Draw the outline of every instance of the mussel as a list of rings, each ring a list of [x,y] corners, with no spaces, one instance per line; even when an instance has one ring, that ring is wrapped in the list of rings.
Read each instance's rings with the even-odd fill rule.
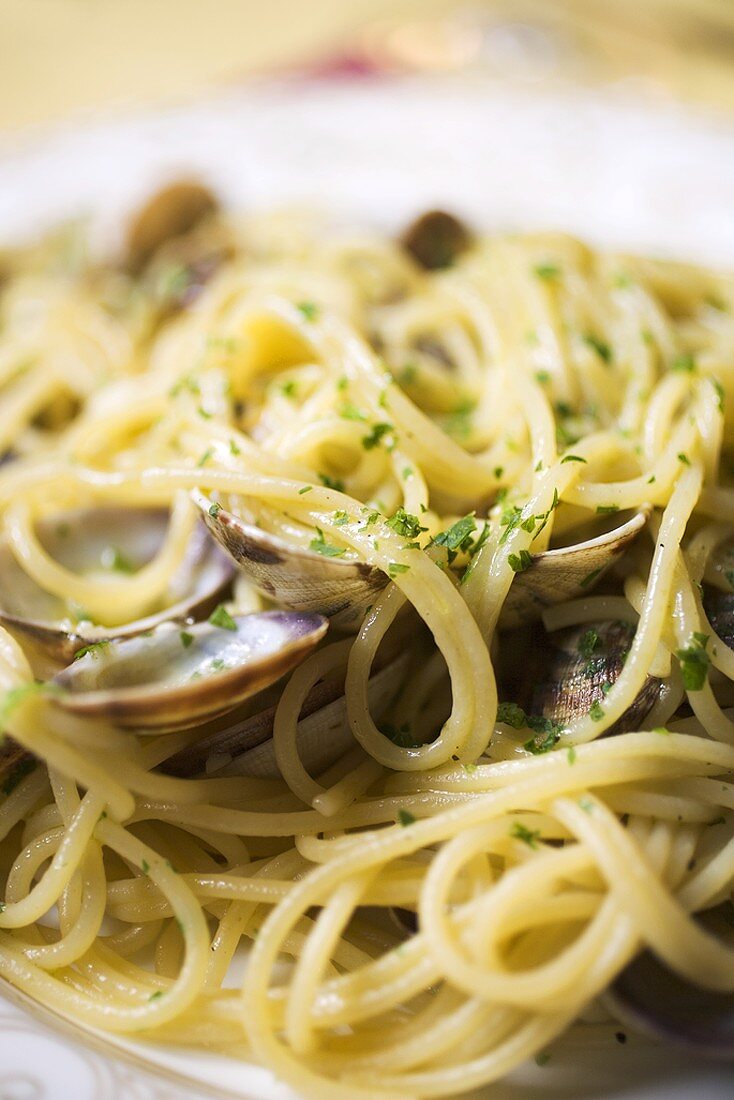
[[[223,609],[211,619],[184,628],[166,622],[146,634],[96,644],[51,680],[60,691],[51,697],[53,704],[81,716],[106,718],[119,727],[152,730],[183,728],[205,722],[232,709],[243,700],[270,685],[298,664],[316,645],[326,632],[328,622],[321,615],[276,611],[232,617]]]
[[[34,643],[55,660],[68,663],[81,647],[112,637],[127,637],[148,631],[166,620],[196,618],[207,614],[220,602],[234,572],[231,564],[200,526],[196,527],[189,541],[183,562],[171,579],[163,606],[151,607],[149,613],[131,622],[115,625],[98,625],[90,621],[83,608],[71,609],[66,600],[42,588],[19,564],[7,539],[0,539],[0,622],[22,641]],[[52,559],[75,574],[113,577],[136,572],[154,558],[164,541],[170,514],[163,508],[95,508],[62,513],[41,521],[35,534]]]

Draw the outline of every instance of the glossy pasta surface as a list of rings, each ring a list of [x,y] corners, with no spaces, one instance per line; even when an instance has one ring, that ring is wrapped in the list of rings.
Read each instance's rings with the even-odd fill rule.
[[[489,238],[441,222],[429,243],[350,231],[295,213],[236,218],[193,193],[177,222],[160,205],[131,233],[128,254],[102,263],[88,259],[76,230],[0,258],[0,709],[0,977],[81,1023],[262,1062],[304,1096],[345,1098],[453,1096],[499,1079],[567,1031],[600,1019],[597,1001],[644,948],[685,979],[717,992],[734,992],[734,944],[698,918],[731,900],[734,875],[734,277],[698,268],[600,252],[559,234]],[[188,661],[203,621],[225,638],[242,616],[280,609],[332,620],[325,638],[316,637],[234,710],[195,722],[120,722],[120,709],[81,713],[64,706],[70,656],[117,689],[120,647],[175,634]],[[228,585],[186,602],[192,539],[221,539],[239,562]],[[154,675],[181,683],[222,671],[220,657],[180,674],[176,655]],[[226,976],[243,945],[249,952],[241,989]]]

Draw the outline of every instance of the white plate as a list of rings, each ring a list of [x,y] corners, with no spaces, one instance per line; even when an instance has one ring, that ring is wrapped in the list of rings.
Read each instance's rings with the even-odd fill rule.
[[[504,228],[562,228],[616,247],[694,258],[734,267],[734,127],[728,121],[640,98],[639,88],[582,94],[572,89],[515,88],[483,81],[401,81],[268,83],[197,105],[60,130],[21,148],[7,146],[0,159],[0,239],[18,239],[60,219],[95,210],[101,236],[110,231],[123,213],[158,180],[181,171],[199,171],[233,204],[255,207],[293,201],[314,203],[360,222],[395,225],[427,204],[448,205],[481,225]],[[234,1095],[249,1100],[286,1100],[293,1095],[262,1069],[215,1057],[88,1035],[33,1007],[29,1012],[6,987],[0,987],[0,1100],[34,1100],[73,1097],[77,1100],[169,1100],[182,1096]],[[509,1080],[484,1092],[494,1100],[730,1100],[734,1092],[734,1065],[715,1065],[632,1039],[621,1046],[606,1032],[584,1047],[557,1044],[546,1067],[522,1066]]]

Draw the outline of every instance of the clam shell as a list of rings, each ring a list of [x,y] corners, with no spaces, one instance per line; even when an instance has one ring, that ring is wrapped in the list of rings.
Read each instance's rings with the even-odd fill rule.
[[[0,794],[6,796],[10,794],[17,784],[34,766],[34,757],[10,737],[0,733]]]
[[[223,629],[206,621],[180,630],[166,623],[148,634],[106,643],[83,656],[51,681],[63,691],[51,698],[54,704],[78,715],[104,717],[120,727],[155,730],[184,728],[226,713],[245,699],[274,682],[300,662],[325,634],[328,624],[321,615],[274,611],[232,618],[233,629]]]
[[[162,767],[167,773],[183,776],[192,776],[205,771],[213,760],[219,765],[210,771],[264,778],[280,778],[272,740],[275,705],[251,716],[196,743],[169,759]],[[356,745],[350,730],[342,684],[333,682],[316,684],[306,698],[296,730],[299,755],[306,769],[315,774],[324,770]],[[374,673],[369,680],[368,695],[371,714],[378,722],[392,701],[403,679],[410,660],[410,654],[405,652]]]
[[[429,270],[434,270],[450,267],[462,253],[471,246],[473,237],[467,226],[455,216],[447,212],[439,210],[431,210],[416,218],[403,232],[400,237],[400,244],[422,268]]]
[[[336,629],[356,630],[367,608],[387,583],[388,577],[379,569],[362,562],[326,557],[298,546],[247,523],[224,508],[212,509],[212,501],[202,493],[194,492],[192,497],[199,508],[207,528],[259,591],[277,603],[301,611],[316,611],[328,617]]]
[[[614,684],[622,671],[625,657],[634,637],[634,627],[624,621],[590,622],[548,634],[542,652],[533,663],[543,664],[534,675],[529,707],[530,713],[542,716],[564,725],[588,714],[594,703],[603,703],[606,685]],[[607,732],[611,734],[637,729],[660,697],[662,680],[648,675],[641,690],[632,704]],[[597,640],[590,652],[582,652],[585,641],[594,636]]]
[[[617,1018],[638,1032],[697,1054],[720,1059],[734,1060],[734,992],[719,992],[695,985],[673,972],[649,950],[645,950],[626,966],[604,997],[605,1004]],[[716,921],[720,914],[716,909],[702,917],[707,924],[712,917]],[[729,927],[723,934],[724,940],[730,932],[731,915],[728,920]]]
[[[197,527],[189,543],[184,560],[170,582],[168,606],[129,624],[112,627],[98,626],[89,622],[71,623],[66,602],[38,585],[17,562],[7,541],[0,539],[0,622],[22,641],[29,639],[55,660],[68,663],[80,648],[103,639],[128,637],[152,629],[164,621],[204,616],[219,603],[233,575],[232,563],[207,536],[203,529]],[[164,539],[170,516],[166,509],[146,508],[125,509],[97,508],[63,513],[41,521],[37,530],[41,542],[52,557],[70,570],[78,572],[100,568],[105,552],[113,548],[135,569],[153,558]]]
[[[218,201],[208,188],[193,180],[182,180],[170,184],[153,194],[141,207],[130,221],[127,237],[127,266],[134,272],[140,271],[159,248],[168,241],[188,232],[207,215],[212,213],[218,208]]]
[[[503,629],[512,628],[539,617],[545,608],[588,593],[592,590],[604,574],[627,549],[645,527],[650,508],[641,508],[608,532],[582,542],[549,550],[534,556],[532,565],[517,575],[504,603],[499,625]]]
[[[329,617],[336,629],[355,630],[378,591],[387,584],[389,578],[379,569],[365,563],[325,557],[288,542],[240,519],[223,507],[215,506],[205,494],[196,491],[191,494],[210,532],[252,582],[258,590],[278,603],[298,610],[317,611]],[[590,592],[598,581],[645,527],[650,509],[642,508],[612,530],[588,540],[535,555],[531,566],[516,577],[505,602],[500,620],[500,628],[509,629],[538,618],[546,607]]]

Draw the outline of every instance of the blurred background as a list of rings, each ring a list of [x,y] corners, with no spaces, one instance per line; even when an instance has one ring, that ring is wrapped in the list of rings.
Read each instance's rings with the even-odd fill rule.
[[[299,69],[342,68],[353,73],[436,71],[463,74],[475,72],[527,81],[573,81],[584,84],[638,81],[654,94],[734,110],[734,0],[377,0],[0,0],[0,131],[13,132],[141,103],[172,104],[236,84],[253,75]]]

